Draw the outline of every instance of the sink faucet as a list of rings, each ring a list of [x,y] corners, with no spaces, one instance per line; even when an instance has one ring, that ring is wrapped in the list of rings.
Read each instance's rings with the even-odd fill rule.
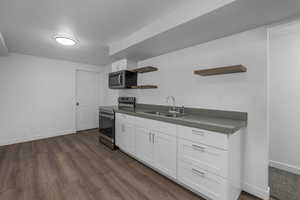
[[[169,112],[176,112],[176,106],[175,108],[176,101],[174,96],[168,96],[167,98],[166,96],[166,101],[169,105],[170,100],[172,100],[172,104],[173,106],[170,105],[169,110]]]

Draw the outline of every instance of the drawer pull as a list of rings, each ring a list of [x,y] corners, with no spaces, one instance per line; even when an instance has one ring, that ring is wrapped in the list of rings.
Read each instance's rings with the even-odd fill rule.
[[[202,176],[205,176],[205,173],[193,168],[192,167],[192,172],[195,174]]]
[[[192,134],[200,136],[205,136],[205,133],[201,131],[193,130],[192,129]]]
[[[204,147],[197,145],[193,145],[195,144],[192,145],[193,149],[198,150],[202,152],[206,151],[205,150],[205,147]]]

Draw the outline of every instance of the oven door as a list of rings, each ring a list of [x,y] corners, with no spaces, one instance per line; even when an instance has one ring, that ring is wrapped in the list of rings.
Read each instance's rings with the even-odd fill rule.
[[[114,72],[109,74],[109,88],[114,89],[123,88],[125,87],[124,76],[125,75],[124,71],[119,71],[121,72]]]
[[[99,117],[99,127],[100,135],[102,135],[106,137],[106,138],[110,138],[112,142],[114,142],[115,136],[115,123],[114,114],[111,114],[100,112]]]

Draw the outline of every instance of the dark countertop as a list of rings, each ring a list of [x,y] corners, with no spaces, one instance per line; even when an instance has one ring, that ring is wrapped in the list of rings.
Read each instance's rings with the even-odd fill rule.
[[[191,127],[227,134],[232,134],[242,128],[247,126],[247,113],[241,113],[229,111],[219,111],[199,109],[195,109],[189,113],[181,117],[176,118],[159,115],[144,113],[148,111],[153,111],[153,109],[146,108],[144,105],[139,108],[138,107],[134,110],[130,110],[120,109],[118,107],[114,107],[115,112],[120,113],[126,114],[139,117],[156,120],[175,124],[180,125]],[[240,114],[241,118],[235,116]],[[155,111],[159,111],[156,108]],[[191,108],[187,110],[192,110]]]

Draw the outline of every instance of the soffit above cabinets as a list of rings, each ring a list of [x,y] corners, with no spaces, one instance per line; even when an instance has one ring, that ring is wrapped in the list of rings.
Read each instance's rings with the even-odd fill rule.
[[[8,54],[8,49],[6,45],[3,37],[0,31],[0,56],[7,56]]]
[[[168,20],[164,18],[156,23],[151,24],[131,35],[117,42],[110,44],[110,55],[115,58],[121,58],[125,57],[130,59],[139,60],[143,60],[174,51],[228,36],[265,25],[274,23],[300,15],[300,0],[294,0],[276,1],[272,0],[238,0],[234,1],[227,1],[224,5],[220,4],[218,8],[214,9],[210,9],[210,12],[203,12],[202,15],[195,18],[190,17],[190,19],[180,24],[178,23],[173,27],[168,26],[167,24],[172,22],[173,17],[169,17]],[[186,9],[186,13],[194,11]],[[165,26],[169,28],[167,29],[161,28]],[[159,32],[155,30],[160,30],[161,32]]]

